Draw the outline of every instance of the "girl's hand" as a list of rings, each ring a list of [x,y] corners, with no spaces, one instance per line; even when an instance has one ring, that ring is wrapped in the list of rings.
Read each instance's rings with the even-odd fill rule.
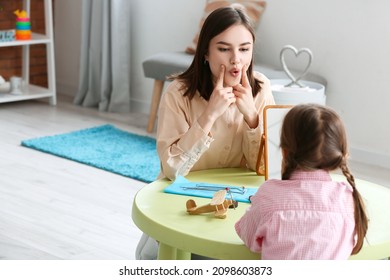
[[[236,104],[238,108],[243,115],[245,120],[249,126],[249,127],[253,128],[257,127],[258,123],[258,113],[255,106],[254,99],[252,95],[252,89],[249,81],[247,75],[247,66],[245,65],[242,69],[241,84],[233,86],[233,92],[236,98]]]

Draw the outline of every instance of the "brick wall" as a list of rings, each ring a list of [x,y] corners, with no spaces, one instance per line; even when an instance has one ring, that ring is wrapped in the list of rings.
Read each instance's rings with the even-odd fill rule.
[[[46,48],[44,44],[30,45],[30,83],[33,84],[43,86],[47,86]],[[0,74],[6,81],[12,76],[21,76],[22,64],[22,47],[18,46],[14,47],[0,47]],[[0,0],[0,30],[15,29],[16,16],[13,14],[16,9],[23,10],[23,0]],[[30,18],[32,32],[39,33],[45,33],[44,4],[44,0],[31,0],[31,11],[29,16]]]

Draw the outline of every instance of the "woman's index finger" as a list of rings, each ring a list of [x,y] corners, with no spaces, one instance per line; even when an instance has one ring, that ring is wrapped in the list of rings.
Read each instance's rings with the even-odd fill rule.
[[[225,69],[224,65],[221,65],[220,70],[219,76],[216,84],[216,87],[221,88],[223,88],[224,84],[224,81]]]
[[[247,87],[247,86],[251,84],[250,83],[248,78],[247,73],[248,66],[246,65],[244,65],[242,69],[242,71],[241,82],[242,86]]]

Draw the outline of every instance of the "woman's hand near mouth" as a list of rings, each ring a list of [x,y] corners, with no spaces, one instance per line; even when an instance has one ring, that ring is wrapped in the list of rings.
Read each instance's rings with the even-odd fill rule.
[[[235,102],[238,108],[243,115],[246,122],[250,128],[256,128],[258,125],[258,113],[255,106],[254,100],[252,94],[252,89],[249,82],[247,74],[247,67],[246,65],[242,67],[241,76],[241,84],[236,84],[238,85],[233,86],[233,92],[236,98]],[[233,71],[231,69],[230,73]]]
[[[228,86],[224,86],[225,74],[226,68],[224,65],[220,65],[220,72],[217,80],[215,84],[215,87],[211,95],[210,99],[206,108],[202,115],[198,118],[198,122],[205,132],[209,133],[214,122],[227,110],[230,105],[234,104],[236,100],[235,96],[233,92],[233,88]]]

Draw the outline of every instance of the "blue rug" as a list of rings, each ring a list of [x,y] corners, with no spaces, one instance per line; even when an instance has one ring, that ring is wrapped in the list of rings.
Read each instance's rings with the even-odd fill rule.
[[[31,139],[22,141],[21,145],[27,147],[92,166],[141,181],[148,183],[154,181],[160,172],[160,163],[156,149],[156,142],[154,138],[133,134],[119,129],[111,125],[105,125],[81,130],[68,133]]]

